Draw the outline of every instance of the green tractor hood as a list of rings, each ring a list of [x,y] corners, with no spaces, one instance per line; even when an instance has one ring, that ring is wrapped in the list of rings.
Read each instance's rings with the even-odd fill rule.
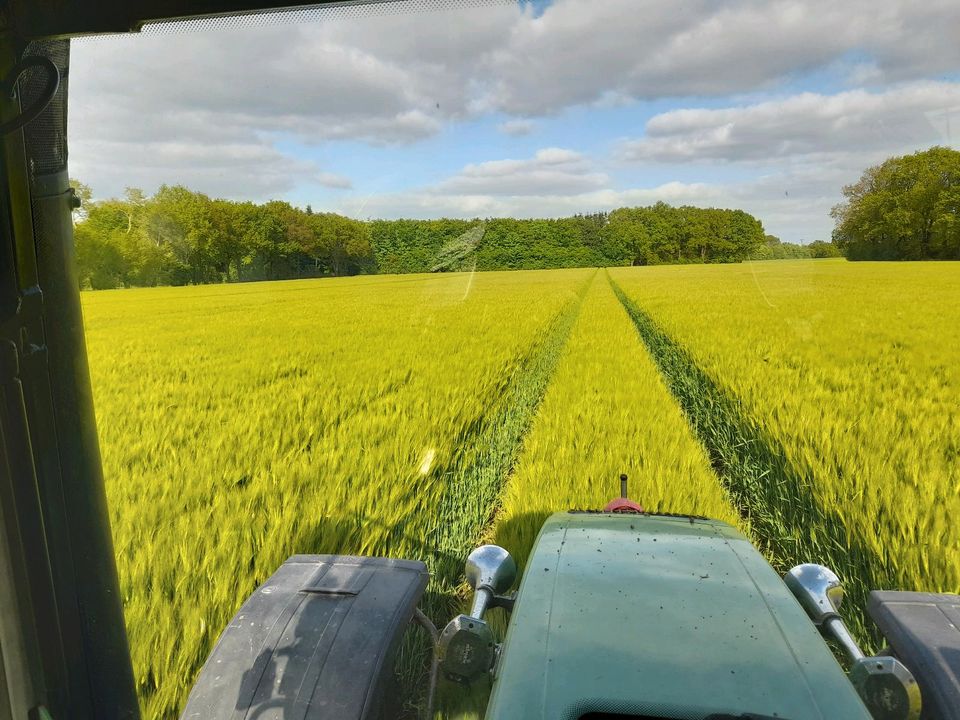
[[[790,720],[871,720],[867,711],[818,632],[778,576],[744,536],[723,522],[685,517],[589,513],[557,513],[546,521],[528,562],[502,650],[486,718],[493,720],[510,718],[573,720],[595,713],[650,718],[705,718],[711,715],[783,718]]]

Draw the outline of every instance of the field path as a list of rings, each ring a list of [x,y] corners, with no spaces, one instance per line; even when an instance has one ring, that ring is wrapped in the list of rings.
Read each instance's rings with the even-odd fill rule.
[[[619,493],[619,474],[628,474],[630,495],[648,510],[706,515],[737,524],[740,518],[710,466],[709,457],[691,429],[618,300],[604,270],[594,278],[555,375],[524,444],[516,471],[506,485],[493,536],[523,563],[544,520],[550,513],[570,509],[599,509]]]

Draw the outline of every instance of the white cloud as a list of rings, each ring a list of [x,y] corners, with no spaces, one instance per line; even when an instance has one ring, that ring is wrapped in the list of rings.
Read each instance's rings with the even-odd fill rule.
[[[556,217],[585,212],[607,211],[620,207],[649,205],[661,201],[676,205],[741,208],[753,214],[763,222],[767,231],[791,242],[829,239],[832,225],[828,210],[842,199],[841,187],[857,179],[865,166],[882,158],[854,153],[798,158],[755,177],[737,181],[693,182],[670,181],[649,186],[616,187],[609,178],[593,186],[589,183],[500,183],[500,178],[515,175],[530,177],[530,168],[563,168],[574,176],[596,173],[596,162],[570,149],[546,148],[527,160],[500,160],[468,166],[448,179],[434,185],[405,191],[344,198],[336,206],[339,211],[357,218],[382,217]]]
[[[349,189],[353,187],[352,181],[348,177],[327,172],[321,172],[314,176],[317,184],[334,189]]]
[[[620,153],[627,160],[669,162],[698,162],[706,160],[773,162],[791,157],[840,153],[860,153],[879,150],[885,152],[951,142],[944,123],[951,114],[960,119],[960,83],[918,82],[876,93],[858,90],[829,95],[806,93],[747,106],[718,109],[679,109],[656,115],[647,124],[644,138],[624,143]]]
[[[183,184],[193,189],[220,197],[264,199],[278,196],[300,185],[327,184],[328,175],[320,172],[314,163],[293,158],[279,152],[269,144],[242,138],[235,141],[227,139],[207,144],[174,140],[147,140],[134,144],[129,142],[106,140],[87,141],[79,153],[74,146],[70,164],[71,175],[90,183],[97,197],[118,196],[126,186],[138,186],[151,193],[161,184]]]
[[[344,200],[338,205],[341,211],[356,217],[414,217],[423,218],[446,217],[516,217],[520,218],[541,217],[558,217],[576,213],[608,210],[623,206],[652,204],[660,200],[674,204],[690,204],[709,205],[725,194],[722,188],[705,184],[687,184],[672,182],[655,187],[618,190],[608,188],[569,194],[502,195],[461,193],[449,193],[430,188],[398,193],[391,193]]]
[[[531,134],[536,128],[536,123],[527,119],[512,119],[499,124],[497,129],[502,133],[511,136],[525,136]]]
[[[768,88],[799,73],[826,67],[853,53],[867,54],[876,71],[872,77],[885,81],[913,79],[941,72],[955,72],[960,65],[960,3],[950,0],[924,2],[860,0],[738,0],[721,4],[708,0],[644,3],[641,8],[634,0],[607,0],[603,3],[559,0],[538,16],[528,11],[511,29],[507,43],[492,50],[483,60],[491,78],[484,106],[518,114],[556,113],[571,105],[623,99],[726,95]]]
[[[760,218],[767,231],[793,242],[829,239],[832,223],[828,214],[830,207],[840,200],[839,187],[850,180],[841,170],[830,170],[827,183],[818,182],[811,167],[790,172],[778,173],[754,180],[731,183],[686,183],[674,181],[650,187],[606,188],[570,194],[553,193],[504,195],[442,192],[439,188],[423,188],[410,191],[344,199],[338,205],[338,211],[357,218],[515,217],[520,218],[568,216],[577,213],[607,211],[620,207],[651,205],[660,201],[675,205],[741,208]]]
[[[548,217],[600,210],[608,210],[627,205],[651,204],[661,200],[676,204],[709,204],[728,195],[723,187],[701,183],[668,182],[655,187],[620,190],[613,188],[609,176],[597,171],[594,160],[572,149],[551,147],[539,149],[532,158],[494,160],[465,166],[462,170],[437,184],[406,191],[345,198],[339,202],[339,210],[355,217],[470,217],[483,216]]]
[[[545,148],[536,152],[533,158],[521,160],[496,160],[467,165],[459,174],[442,182],[438,187],[439,191],[448,194],[528,195],[533,196],[545,194],[573,194],[603,187],[609,183],[609,177],[605,174],[594,170],[593,165],[586,157],[575,151],[559,148]]]
[[[161,182],[183,183],[217,195],[261,200],[307,183],[329,184],[329,172],[278,148],[281,138],[308,144],[347,139],[378,145],[407,144],[437,133],[447,121],[466,115],[471,85],[464,58],[475,57],[520,14],[517,6],[494,8],[470,8],[423,14],[394,14],[381,17],[345,18],[297,25],[268,23],[217,30],[84,39],[73,43],[70,92],[71,171],[104,195],[118,194],[127,184],[152,188]],[[171,145],[184,146],[172,153]]]
[[[499,125],[499,132],[518,137],[548,124],[536,118],[585,104],[624,105],[643,100],[680,98],[692,108],[663,113],[648,122],[645,135],[618,148],[625,157],[641,162],[748,161],[763,177],[724,183],[651,183],[652,187],[617,190],[601,160],[560,149],[543,149],[533,157],[505,160],[479,154],[474,163],[434,186],[366,198],[343,198],[343,205],[365,215],[511,214],[541,216],[663,201],[745,206],[787,239],[822,234],[842,184],[856,179],[863,168],[888,154],[948,140],[947,123],[960,133],[957,83],[930,79],[960,69],[960,4],[953,0],[848,0],[732,0],[726,3],[617,0],[557,0],[538,15],[521,3],[333,19],[301,25],[269,25],[73,42],[70,87],[71,171],[102,195],[120,193],[127,184],[151,189],[161,182],[182,183],[214,195],[262,201],[316,185],[341,189],[364,185],[363,177],[348,178],[287,148],[350,140],[376,145],[409,146],[488,112],[512,116]],[[811,92],[757,103],[758,95],[797,86],[810,71],[871,89],[826,95]],[[603,127],[550,125],[552,143],[581,145],[580,133],[604,133]],[[703,97],[729,99],[721,110],[695,107]]]

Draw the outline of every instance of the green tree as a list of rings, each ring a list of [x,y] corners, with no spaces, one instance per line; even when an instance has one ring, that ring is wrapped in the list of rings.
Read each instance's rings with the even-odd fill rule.
[[[608,221],[602,231],[601,251],[611,265],[645,265],[654,262],[651,252],[651,240],[647,225],[643,221],[642,216],[643,210],[639,208],[618,208],[609,214]]]
[[[658,204],[651,206],[549,219],[402,220],[362,222],[331,213],[318,213],[277,200],[258,205],[211,198],[182,186],[161,186],[152,197],[137,188],[127,188],[122,198],[93,201],[88,188],[75,181],[74,186],[87,198],[84,215],[76,221],[77,268],[81,286],[91,288],[204,283],[381,272],[404,273],[468,267],[484,270],[529,269],[684,262],[736,262],[752,255],[764,239],[761,222],[743,211]],[[956,231],[943,223],[942,234]],[[945,195],[941,203],[958,202]]]
[[[778,237],[771,235],[766,235],[763,242],[748,256],[753,260],[774,260],[811,258],[811,246],[781,241]]]
[[[841,257],[842,255],[839,248],[831,242],[818,240],[812,242],[808,245],[810,257],[815,258],[828,258]]]
[[[940,259],[960,259],[960,225],[957,221],[960,201],[960,152],[944,147],[934,147],[928,150],[889,159],[880,165],[866,169],[857,183],[844,187],[843,191],[846,201],[833,209],[832,214],[836,222],[833,237],[834,244],[850,259],[905,260]]]
[[[606,258],[613,264],[631,264],[638,265],[692,262],[739,262],[753,255],[764,243],[764,233],[760,221],[744,211],[686,206],[675,208],[659,201],[655,206],[640,208],[620,208],[611,212],[602,233],[603,240],[601,247]]]
[[[74,223],[81,221],[86,218],[88,208],[92,202],[93,192],[89,186],[76,179],[71,178],[68,183],[73,190],[75,196],[79,201],[79,206],[73,209],[72,212]]]

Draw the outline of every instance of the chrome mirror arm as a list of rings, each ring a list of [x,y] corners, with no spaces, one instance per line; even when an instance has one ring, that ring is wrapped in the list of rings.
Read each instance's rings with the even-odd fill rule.
[[[920,690],[910,670],[894,657],[869,657],[864,654],[838,613],[843,597],[843,590],[838,576],[830,569],[820,565],[804,564],[793,568],[784,575],[784,582],[818,628],[825,634],[832,636],[840,645],[851,661],[848,678],[872,716],[878,720],[919,720],[921,708]]]

